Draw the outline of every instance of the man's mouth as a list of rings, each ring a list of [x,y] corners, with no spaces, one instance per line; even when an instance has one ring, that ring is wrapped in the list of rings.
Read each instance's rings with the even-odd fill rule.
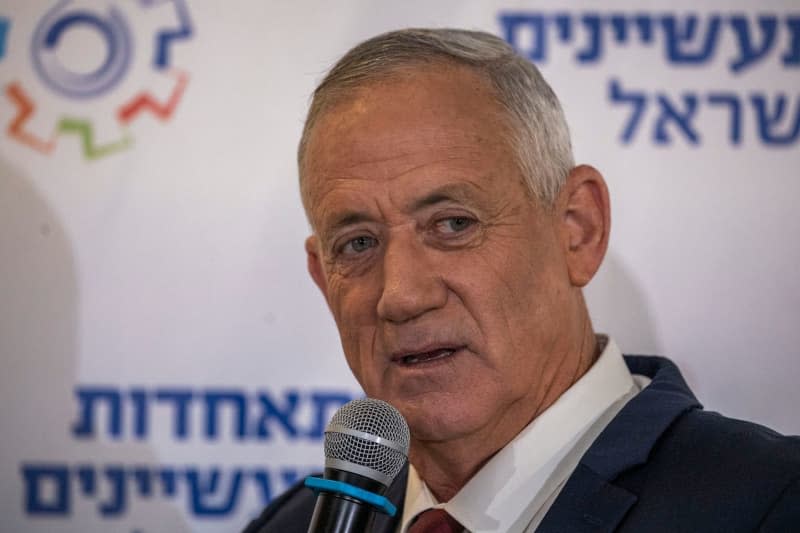
[[[444,359],[452,355],[462,348],[460,347],[444,347],[428,351],[424,351],[402,355],[399,355],[392,358],[394,362],[407,366],[415,365],[432,362]]]

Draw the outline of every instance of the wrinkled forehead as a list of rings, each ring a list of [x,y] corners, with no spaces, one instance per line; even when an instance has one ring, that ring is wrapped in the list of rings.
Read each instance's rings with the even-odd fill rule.
[[[485,78],[470,68],[451,65],[429,65],[395,72],[388,76],[354,87],[325,103],[307,134],[305,150],[301,163],[301,190],[306,211],[310,215],[318,198],[316,193],[331,186],[327,182],[356,167],[364,168],[374,162],[376,169],[393,168],[392,163],[413,165],[414,155],[422,157],[426,147],[437,148],[441,157],[463,158],[464,152],[489,150],[508,152],[511,137],[505,114],[496,99],[494,90]]]

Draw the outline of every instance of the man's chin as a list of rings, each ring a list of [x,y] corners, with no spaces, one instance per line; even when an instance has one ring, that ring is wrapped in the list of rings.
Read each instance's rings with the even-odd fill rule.
[[[475,411],[470,409],[469,403],[462,400],[458,401],[431,398],[427,402],[399,402],[395,405],[403,414],[410,428],[412,439],[419,442],[436,443],[442,443],[467,437],[478,431],[482,425],[475,415]]]

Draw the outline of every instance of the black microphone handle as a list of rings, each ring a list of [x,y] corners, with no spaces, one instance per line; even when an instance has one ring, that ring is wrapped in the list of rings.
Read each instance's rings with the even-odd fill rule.
[[[344,494],[331,492],[319,492],[309,528],[307,533],[366,533],[377,510],[369,504]],[[332,468],[324,468],[324,479],[339,481],[382,496],[387,488],[375,480],[354,473]]]
[[[307,533],[361,533],[366,532],[375,513],[370,505],[347,496],[322,491],[318,496],[311,522]]]

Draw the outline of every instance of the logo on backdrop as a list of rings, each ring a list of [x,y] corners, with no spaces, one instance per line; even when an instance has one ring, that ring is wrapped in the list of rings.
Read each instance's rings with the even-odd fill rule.
[[[191,38],[194,31],[185,0],[154,0],[91,2],[61,0],[38,17],[29,41],[29,61],[34,74],[24,80],[14,76],[3,84],[3,91],[14,112],[5,129],[9,138],[40,153],[50,154],[64,136],[77,136],[84,158],[91,161],[130,147],[135,139],[129,126],[145,113],[162,122],[169,121],[178,107],[189,80],[188,72],[171,64],[174,47]],[[167,20],[150,33],[137,35],[131,24],[131,18],[158,8],[161,20]],[[0,16],[0,65],[12,54],[22,54],[25,50],[9,49],[9,35],[12,30],[12,20]],[[137,55],[148,58],[149,76],[131,80]],[[168,82],[171,88],[167,97],[156,97],[148,87],[148,82],[162,84]],[[104,133],[112,138],[98,141],[97,125],[104,124]]]
[[[800,135],[800,78],[800,13],[746,15],[714,13],[624,13],[515,11],[500,12],[498,18],[504,38],[521,53],[536,63],[545,63],[555,48],[570,47],[575,65],[584,68],[592,68],[619,53],[621,48],[641,47],[661,61],[668,77],[671,69],[700,74],[695,78],[702,89],[689,88],[679,91],[645,89],[636,86],[637,81],[623,80],[612,74],[605,87],[606,97],[611,107],[627,114],[618,137],[622,145],[645,140],[664,147],[679,143],[695,146],[713,137],[713,124],[727,121],[723,142],[735,147],[754,142],[773,147],[797,146]],[[708,87],[708,80],[711,69],[726,71],[729,77],[724,86]],[[780,71],[781,77],[769,76],[768,89],[752,89],[764,81],[764,72]],[[779,84],[784,84],[785,91],[777,90]]]

